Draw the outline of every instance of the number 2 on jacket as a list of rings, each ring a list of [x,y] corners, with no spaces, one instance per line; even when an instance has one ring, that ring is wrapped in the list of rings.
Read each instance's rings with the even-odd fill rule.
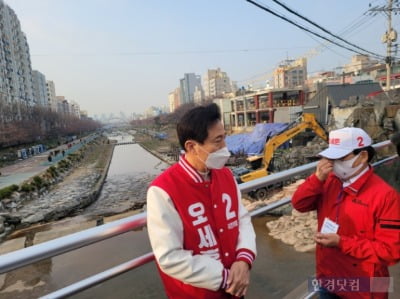
[[[232,206],[232,202],[231,198],[228,194],[224,193],[222,195],[222,201],[225,203],[226,207],[226,219],[229,220],[236,217],[236,215],[235,211],[231,211]]]

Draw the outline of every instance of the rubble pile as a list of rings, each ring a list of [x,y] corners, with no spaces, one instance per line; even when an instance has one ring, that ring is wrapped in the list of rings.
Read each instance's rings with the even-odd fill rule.
[[[267,222],[266,225],[270,231],[269,235],[276,239],[279,239],[286,244],[294,246],[294,250],[301,252],[309,252],[315,250],[315,243],[313,238],[317,230],[317,225],[316,212],[314,211],[309,212],[305,213],[301,213],[293,209],[292,211],[292,215],[286,215],[279,218],[278,220]]]
[[[286,244],[294,246],[295,250],[302,252],[307,252],[315,250],[315,243],[313,239],[317,229],[317,220],[315,211],[306,213],[300,213],[295,210],[292,210],[290,215],[285,215],[274,221],[267,222],[266,225],[270,232],[269,235],[276,239],[279,239]],[[251,211],[281,199],[291,197],[298,187],[298,186],[304,182],[304,178],[290,185],[286,186],[280,191],[264,200],[252,201],[243,198],[242,201],[247,210]]]
[[[339,106],[332,109],[330,119],[328,126],[329,130],[350,126],[361,127],[370,135],[375,142],[386,140],[390,137],[390,135],[400,129],[400,96],[397,91],[392,91],[388,94],[382,93],[372,98],[366,98],[362,96],[355,97],[351,97],[347,100],[343,100]]]
[[[274,153],[274,172],[277,172],[296,167],[315,161],[317,154],[323,150],[327,147],[327,143],[323,140],[317,136],[312,140],[307,142],[306,146],[299,146],[293,147],[283,151],[277,152],[276,155]]]
[[[267,196],[267,198],[263,200],[256,200],[256,201],[243,197],[242,200],[243,205],[245,206],[248,211],[251,211],[267,205],[282,199],[285,198],[291,197],[296,190],[298,186],[304,182],[304,179],[301,179],[287,186],[286,186],[279,190],[275,190],[270,196]]]

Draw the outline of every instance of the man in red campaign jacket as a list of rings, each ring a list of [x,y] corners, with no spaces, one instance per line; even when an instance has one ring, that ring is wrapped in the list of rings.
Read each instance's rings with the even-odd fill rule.
[[[315,238],[317,245],[316,257],[317,269],[317,279],[313,281],[320,285],[321,298],[388,298],[388,292],[393,286],[387,267],[400,261],[400,198],[398,193],[375,174],[369,163],[374,155],[371,138],[361,128],[344,128],[330,132],[329,137],[329,147],[319,154],[322,158],[317,165],[316,172],[308,178],[298,189],[293,196],[292,201],[293,207],[301,212],[317,210],[318,228]]]
[[[230,170],[224,166],[230,155],[225,143],[225,134],[218,105],[212,104],[194,108],[186,113],[177,125],[177,132],[180,144],[186,153],[180,157],[179,162],[170,167],[153,181],[147,193],[147,225],[150,240],[166,293],[169,298],[208,298],[235,298],[244,296],[249,285],[250,269],[256,254],[255,235],[250,216],[241,203],[240,191]]]

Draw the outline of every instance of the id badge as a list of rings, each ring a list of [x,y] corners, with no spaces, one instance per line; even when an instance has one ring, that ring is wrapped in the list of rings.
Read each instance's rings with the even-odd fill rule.
[[[333,221],[328,218],[325,218],[320,232],[323,233],[337,233],[339,226],[336,222]]]

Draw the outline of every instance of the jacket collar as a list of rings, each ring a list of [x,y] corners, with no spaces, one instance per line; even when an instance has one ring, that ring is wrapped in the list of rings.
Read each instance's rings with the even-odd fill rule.
[[[183,169],[191,180],[193,180],[194,183],[204,183],[205,181],[202,175],[185,159],[185,155],[181,155],[179,159],[178,165]]]
[[[369,179],[373,172],[373,168],[370,166],[369,165],[369,170],[366,172],[354,182],[350,185],[344,188],[343,190],[348,193],[351,194],[357,194],[365,184],[368,179]]]

